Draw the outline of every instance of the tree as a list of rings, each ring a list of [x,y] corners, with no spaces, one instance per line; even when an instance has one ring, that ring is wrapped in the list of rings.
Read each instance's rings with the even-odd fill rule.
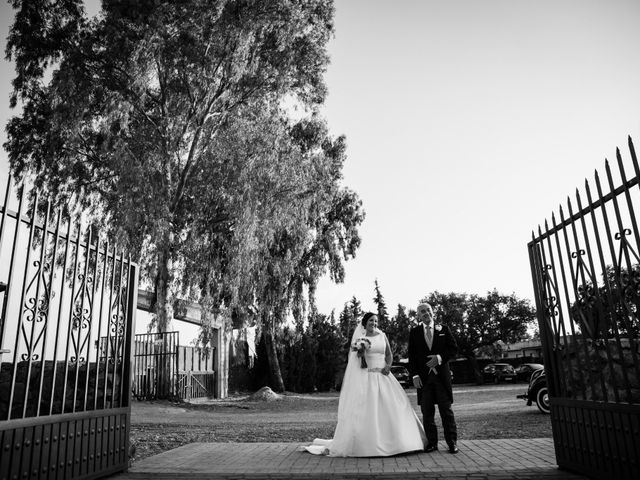
[[[481,376],[476,357],[478,349],[482,347],[493,347],[496,342],[512,343],[520,340],[525,337],[528,328],[535,320],[535,310],[530,304],[529,300],[517,298],[515,294],[504,295],[492,290],[485,296],[472,295],[464,293],[453,293],[444,294],[436,291],[431,293],[422,300],[428,302],[433,306],[436,321],[448,325],[456,339],[458,344],[458,353],[469,360],[480,383]]]
[[[275,337],[279,347],[278,355],[282,376],[288,390],[298,392],[326,391],[337,387],[340,381],[340,374],[344,371],[346,359],[343,354],[344,338],[335,319],[320,315],[312,316],[302,330],[287,325],[277,330]],[[260,357],[256,363],[253,371],[256,389],[266,384],[274,388],[271,375],[268,371],[268,363],[265,359],[267,355],[263,337],[261,337],[258,350]]]
[[[501,359],[503,354],[506,350],[507,345],[501,340],[497,340],[491,345],[487,345],[480,347],[475,351],[477,355],[487,356],[491,358],[495,362]]]
[[[640,322],[637,321],[640,302],[640,265],[631,263],[628,268],[621,265],[607,265],[604,270],[600,286],[596,285],[595,278],[588,274],[584,266],[580,265],[580,283],[577,287],[576,294],[576,299],[570,306],[572,320],[579,326],[579,330],[586,339],[597,340],[621,336],[633,338],[638,336],[640,332]]]
[[[104,220],[112,236],[127,244],[142,263],[143,272],[154,288],[159,331],[165,330],[172,316],[173,286],[188,277],[180,278],[187,240],[204,237],[192,234],[194,217],[215,223],[223,240],[209,251],[213,266],[224,265],[241,246],[237,233],[256,223],[255,210],[236,207],[245,197],[235,197],[233,189],[223,188],[227,179],[219,162],[221,138],[230,134],[234,118],[264,109],[272,112],[285,96],[292,95],[308,109],[321,104],[326,92],[322,77],[328,61],[326,45],[333,31],[333,6],[330,0],[302,1],[199,0],[136,2],[115,0],[103,2],[101,15],[94,20],[87,19],[79,0],[52,1],[36,0],[32,2],[13,2],[18,9],[7,43],[6,55],[17,64],[10,106],[23,105],[21,114],[9,120],[7,148],[12,172],[18,177],[32,176],[36,185],[46,189],[62,203],[76,203]],[[202,185],[207,182],[212,195],[201,195]],[[52,68],[51,80],[46,82],[46,69]],[[270,212],[266,205],[259,212]]]
[[[386,304],[383,296],[380,289],[379,284],[377,278],[375,281],[375,289],[374,287],[375,295],[373,300],[377,308],[377,313],[379,324],[380,329],[386,332],[389,328],[389,319]]]
[[[358,324],[363,313],[361,307],[361,302],[354,296],[350,301],[345,304],[339,318],[339,323],[340,329],[347,343],[345,343],[345,348],[349,348],[348,342],[351,342],[351,340],[354,330]]]
[[[342,167],[345,156],[344,138],[333,139],[329,136],[325,122],[316,116],[297,124],[290,130],[291,146],[296,150],[298,180],[292,185],[292,189],[302,189],[304,194],[297,197],[294,203],[288,202],[285,206],[291,214],[287,216],[271,215],[257,221],[252,261],[248,262],[249,281],[244,283],[246,290],[245,295],[252,298],[259,312],[272,376],[272,383],[278,391],[284,390],[285,385],[280,371],[274,334],[286,320],[290,311],[301,325],[301,317],[311,303],[312,315],[316,315],[313,294],[319,278],[328,270],[333,281],[342,281],[344,277],[343,261],[353,258],[360,243],[358,228],[364,218],[361,202],[356,194],[340,185]]]
[[[345,367],[346,361],[343,351],[345,340],[341,333],[338,325],[323,315],[317,315],[308,323],[307,334],[315,340],[317,346],[316,357],[317,372],[315,378],[315,387],[319,390],[326,391],[336,387],[338,377],[343,371]]]
[[[316,386],[316,380],[320,367],[317,363],[318,343],[316,339],[306,331],[298,331],[285,326],[276,336],[281,347],[279,354],[280,363],[282,367],[283,378],[286,379],[287,389],[296,392],[313,392]]]
[[[390,321],[386,332],[393,354],[395,360],[399,360],[408,356],[408,349],[409,333],[413,323],[413,318],[407,313],[406,309],[403,305],[398,304],[396,315]]]
[[[279,109],[254,109],[251,116],[245,115],[231,120],[228,134],[219,137],[217,162],[227,178],[223,188],[212,190],[209,186],[215,179],[204,178],[201,183],[194,182],[194,193],[205,204],[218,206],[207,216],[205,207],[192,220],[192,227],[183,241],[185,284],[198,285],[198,290],[212,305],[233,304],[236,315],[259,321],[275,390],[284,389],[284,384],[278,366],[277,344],[275,334],[285,318],[295,289],[315,280],[304,260],[314,244],[309,222],[319,225],[331,224],[336,232],[341,232],[339,222],[357,221],[341,235],[349,238],[353,254],[359,242],[356,225],[361,221],[334,214],[335,206],[342,205],[345,197],[351,199],[354,212],[362,216],[359,198],[336,184],[333,170],[341,168],[342,164],[333,155],[344,155],[344,148],[335,148],[345,140],[321,137],[324,147],[316,150],[301,146],[300,123],[324,126],[324,122],[317,117],[296,123],[290,122]],[[317,228],[324,245],[330,246],[334,243],[330,235]],[[323,272],[320,257],[316,258],[314,273],[318,275]],[[302,301],[302,292],[295,291],[295,300]],[[296,319],[301,320],[299,313],[301,307],[293,311]],[[225,202],[218,201],[220,197],[230,199]]]

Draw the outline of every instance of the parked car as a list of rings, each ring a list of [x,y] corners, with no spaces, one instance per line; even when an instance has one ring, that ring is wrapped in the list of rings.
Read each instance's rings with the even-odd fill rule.
[[[401,365],[394,365],[389,368],[391,372],[398,381],[403,387],[403,388],[407,388],[413,385],[412,379],[407,368]]]
[[[534,401],[541,413],[550,414],[550,408],[549,395],[545,369],[538,369],[531,374],[527,392],[524,394],[518,395],[517,398],[525,399],[529,407]]]
[[[497,384],[506,381],[517,382],[517,376],[514,367],[507,363],[493,363],[484,367],[483,372],[483,378],[485,382],[492,382]]]
[[[528,383],[533,372],[544,368],[543,364],[535,363],[524,363],[515,368],[516,373],[518,381],[524,381]]]

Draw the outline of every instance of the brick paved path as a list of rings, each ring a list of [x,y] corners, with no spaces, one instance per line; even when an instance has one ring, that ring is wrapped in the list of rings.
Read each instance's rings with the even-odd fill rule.
[[[443,450],[428,454],[422,452],[391,457],[361,458],[337,458],[311,455],[302,450],[302,443],[196,443],[183,446],[139,461],[127,473],[113,476],[111,480],[154,479],[219,479],[223,480],[302,479],[384,479],[491,480],[524,479],[563,480],[578,480],[587,478],[557,469],[552,438],[537,439],[475,440],[459,441],[460,452],[454,456]]]

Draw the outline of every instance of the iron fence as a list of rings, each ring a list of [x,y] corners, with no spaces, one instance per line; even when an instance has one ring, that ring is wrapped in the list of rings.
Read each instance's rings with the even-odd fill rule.
[[[176,377],[178,369],[178,357],[179,331],[142,334],[135,335],[134,351],[133,384],[133,395],[140,400],[163,399],[173,399],[178,397],[178,391],[176,381]]]
[[[7,181],[0,217],[0,273],[2,302],[0,324],[0,478],[95,478],[127,468],[130,416],[130,353],[137,295],[137,266],[99,234],[97,229],[84,224],[81,218],[66,216],[34,190],[21,186],[15,188],[10,177]],[[100,351],[99,337],[106,337],[105,349]]]
[[[640,171],[633,143],[629,137],[628,147],[633,171],[629,179],[620,150],[617,150],[617,172],[606,161],[604,181],[596,171],[593,184],[585,180],[583,197],[577,189],[575,199],[567,198],[566,209],[561,205],[558,212],[532,235],[529,251],[537,310],[551,400],[551,416],[557,460],[560,466],[600,478],[640,478],[640,236],[636,215],[640,205]]]
[[[213,369],[214,357],[206,350],[188,346],[179,346],[179,332],[170,332],[139,334],[135,335],[134,350],[133,382],[132,389],[133,394],[138,400],[164,399],[172,399],[179,398],[185,400],[214,396],[215,380],[215,373]]]

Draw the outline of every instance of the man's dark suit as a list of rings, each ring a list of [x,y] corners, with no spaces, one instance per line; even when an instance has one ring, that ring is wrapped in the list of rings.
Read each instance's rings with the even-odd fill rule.
[[[457,430],[455,420],[451,406],[453,399],[450,370],[448,363],[457,354],[457,344],[448,327],[444,325],[435,327],[431,348],[428,347],[424,332],[424,327],[422,323],[410,331],[408,350],[409,362],[409,369],[412,376],[419,375],[423,385],[419,397],[428,446],[437,446],[437,429],[435,423],[435,407],[437,403],[443,425],[445,441],[449,445],[457,443]],[[430,355],[440,355],[442,362],[436,368],[436,373],[431,372],[427,364]]]

